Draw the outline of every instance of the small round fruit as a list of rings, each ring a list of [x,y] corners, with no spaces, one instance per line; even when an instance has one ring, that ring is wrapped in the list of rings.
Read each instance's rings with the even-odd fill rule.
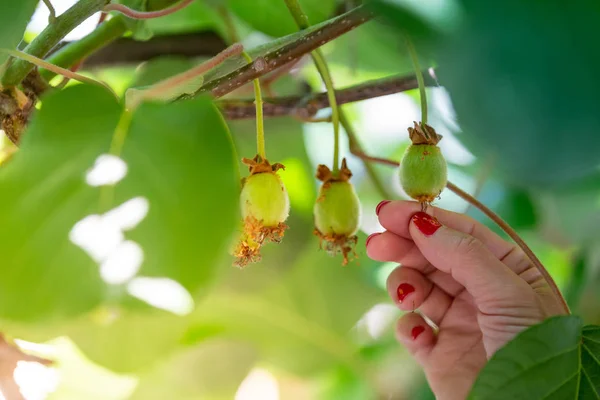
[[[405,192],[411,197],[421,202],[430,203],[440,194],[445,187],[447,182],[447,164],[438,146],[429,144],[413,144],[408,147],[401,161],[400,168],[400,178],[401,184]]]
[[[286,220],[289,214],[290,208],[289,198],[286,190],[280,178],[276,172],[264,172],[249,176],[245,181],[240,196],[240,202],[242,217],[245,221],[249,218],[253,218],[260,222],[263,227],[275,227]]]
[[[361,212],[360,203],[357,195],[352,184],[347,181],[333,181],[324,184],[320,190],[319,196],[314,206],[315,226],[320,233],[324,236],[345,236],[347,237],[355,235],[359,228]]]

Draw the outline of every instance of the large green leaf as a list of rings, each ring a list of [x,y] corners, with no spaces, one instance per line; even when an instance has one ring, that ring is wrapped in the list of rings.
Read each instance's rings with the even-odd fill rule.
[[[583,326],[581,319],[573,315],[552,318],[521,333],[493,356],[480,374],[468,399],[519,399],[523,398],[534,399],[600,399],[600,326]]]
[[[4,48],[15,49],[23,37],[26,27],[33,13],[38,2],[37,0],[22,0],[18,1],[5,2],[2,6],[2,11],[0,14],[0,48]],[[5,62],[8,56],[2,53],[0,56],[0,64]]]
[[[120,108],[113,98],[104,90],[96,87],[77,86],[45,98],[43,107],[35,116],[24,135],[20,151],[0,171],[0,219],[2,226],[0,233],[0,253],[2,257],[0,268],[3,278],[0,282],[0,314],[6,318],[33,320],[37,318],[78,314],[94,307],[102,300],[104,287],[95,264],[87,255],[69,241],[69,233],[77,221],[94,211],[98,197],[96,190],[85,183],[85,171],[93,165],[95,159],[109,147],[110,139],[119,118]]]
[[[256,0],[252,1],[242,0],[228,0],[229,7],[236,15],[256,29],[274,37],[280,37],[297,31],[298,30],[293,18],[283,0]],[[308,17],[312,25],[323,21],[332,16],[335,8],[335,0],[299,0],[300,5]]]
[[[120,110],[116,102],[101,89],[79,85],[48,97],[25,135],[21,152],[0,171],[0,220],[4,222],[0,234],[3,278],[0,283],[0,316],[10,319],[37,320],[54,316],[75,315],[91,309],[107,297],[113,301],[128,300],[124,285],[108,285],[101,278],[98,267],[91,257],[103,262],[109,259],[100,257],[80,242],[90,234],[100,234],[109,215],[128,218],[140,210],[120,207],[124,205],[148,205],[147,215],[138,215],[139,225],[120,229],[127,231],[125,237],[142,252],[143,260],[139,274],[145,277],[170,278],[194,295],[211,278],[237,221],[237,197],[239,186],[230,138],[220,115],[210,100],[203,98],[169,105],[155,104],[142,105],[133,117],[121,157],[127,165],[127,175],[110,190],[90,186],[85,182],[98,156],[108,151]],[[98,217],[100,198],[111,199],[109,212]],[[108,245],[107,236],[91,242]],[[104,247],[113,256],[115,247]],[[23,293],[27,293],[27,301],[23,301]]]
[[[256,351],[245,342],[222,339],[214,339],[199,344],[195,346],[183,349],[141,376],[140,382],[133,395],[131,400],[166,399],[189,400],[199,399],[214,400],[233,399],[237,389],[252,367],[256,359]]]
[[[440,82],[449,89],[463,132],[459,137],[475,155],[497,160],[495,167],[504,174],[505,179],[524,185],[540,185],[557,184],[592,173],[600,163],[597,155],[600,151],[600,121],[596,116],[600,107],[598,71],[600,67],[600,53],[590,46],[590,39],[600,35],[600,3],[594,0],[575,0],[568,3],[512,0],[497,2],[484,2],[476,0],[464,0],[464,23],[461,29],[442,46],[439,75]]]

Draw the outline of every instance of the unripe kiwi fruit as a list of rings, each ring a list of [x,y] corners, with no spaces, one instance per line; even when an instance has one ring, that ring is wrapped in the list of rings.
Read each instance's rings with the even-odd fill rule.
[[[359,228],[361,209],[358,197],[352,184],[347,181],[332,181],[322,185],[317,202],[315,203],[314,210],[315,226],[322,235],[329,236],[335,235],[352,236],[356,234]]]
[[[246,178],[240,196],[240,202],[242,218],[245,220],[250,217],[260,221],[263,226],[268,227],[274,227],[285,221],[289,215],[290,205],[288,194],[279,176],[276,172],[264,172],[252,175]]]
[[[425,203],[431,203],[442,191],[445,187],[447,182],[447,166],[446,161],[437,145],[442,136],[436,133],[431,127],[422,124],[418,125],[415,122],[415,128],[409,128],[410,137],[413,143],[406,149],[400,164],[400,182],[406,194],[420,202]]]

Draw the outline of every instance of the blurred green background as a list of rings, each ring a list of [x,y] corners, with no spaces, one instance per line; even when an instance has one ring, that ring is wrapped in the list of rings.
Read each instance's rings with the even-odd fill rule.
[[[101,281],[94,263],[66,239],[72,224],[94,210],[97,191],[84,185],[81,176],[108,144],[119,113],[116,103],[98,90],[70,83],[65,91],[45,98],[18,154],[0,168],[0,244],[0,258],[5,276],[0,288],[2,331],[16,339],[22,349],[57,361],[53,368],[20,361],[14,375],[27,399],[325,399],[433,399],[420,369],[393,337],[394,323],[401,314],[386,295],[385,279],[395,266],[367,259],[363,244],[367,235],[380,230],[374,208],[384,197],[367,176],[363,162],[349,153],[347,138],[342,134],[342,155],[347,158],[363,209],[357,261],[343,268],[340,260],[325,255],[312,233],[312,208],[319,185],[314,175],[317,164],[330,164],[333,142],[331,125],[281,117],[265,120],[267,154],[270,160],[287,165],[281,174],[291,198],[290,228],[281,244],[264,247],[263,261],[240,271],[227,253],[237,221],[236,189],[237,159],[255,156],[254,120],[226,121],[236,147],[233,153],[224,124],[205,98],[183,105],[147,106],[136,113],[123,157],[132,171],[116,192],[115,205],[142,193],[150,200],[149,218],[126,236],[141,243],[146,252],[141,274],[168,277],[178,282],[194,305],[183,313],[148,305],[166,289],[158,287],[142,302]],[[412,69],[401,34],[408,32],[415,40],[424,66],[434,67],[440,86],[428,88],[429,124],[445,137],[439,144],[449,164],[449,179],[502,216],[528,243],[554,277],[574,311],[591,324],[600,324],[600,299],[597,293],[600,231],[600,183],[599,52],[591,41],[600,30],[600,4],[578,0],[569,3],[509,0],[494,4],[475,0],[369,1],[381,16],[322,47],[338,89],[392,75],[411,75]],[[297,30],[282,0],[198,0],[183,11],[134,27],[140,41],[184,33],[213,32],[226,40],[228,31],[221,14],[225,7],[246,47],[256,47]],[[344,106],[367,154],[399,160],[408,143],[407,128],[420,118],[418,91],[413,90]],[[144,62],[85,68],[80,72],[107,82],[121,95],[129,87],[149,84],[199,63],[204,57],[160,56]],[[275,97],[324,90],[311,60],[306,57],[270,88]],[[312,24],[324,21],[361,3],[353,0],[302,0]],[[454,194],[445,190],[436,206],[471,215],[502,235],[497,227]],[[374,169],[393,198],[404,198],[395,169],[378,165]],[[40,4],[24,36],[30,41],[47,23],[47,10]],[[95,29],[97,14],[67,37],[74,41]],[[230,94],[225,99],[252,97],[250,84]],[[0,162],[14,148],[5,139],[0,148]],[[52,0],[59,13],[74,3],[69,0]],[[156,0],[156,8],[172,2]]]

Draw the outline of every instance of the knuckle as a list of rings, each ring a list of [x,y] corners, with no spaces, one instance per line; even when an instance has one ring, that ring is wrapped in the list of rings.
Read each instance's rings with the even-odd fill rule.
[[[483,245],[479,240],[472,236],[466,235],[458,239],[456,246],[456,251],[460,254],[467,256],[472,256],[476,255],[480,252]]]

